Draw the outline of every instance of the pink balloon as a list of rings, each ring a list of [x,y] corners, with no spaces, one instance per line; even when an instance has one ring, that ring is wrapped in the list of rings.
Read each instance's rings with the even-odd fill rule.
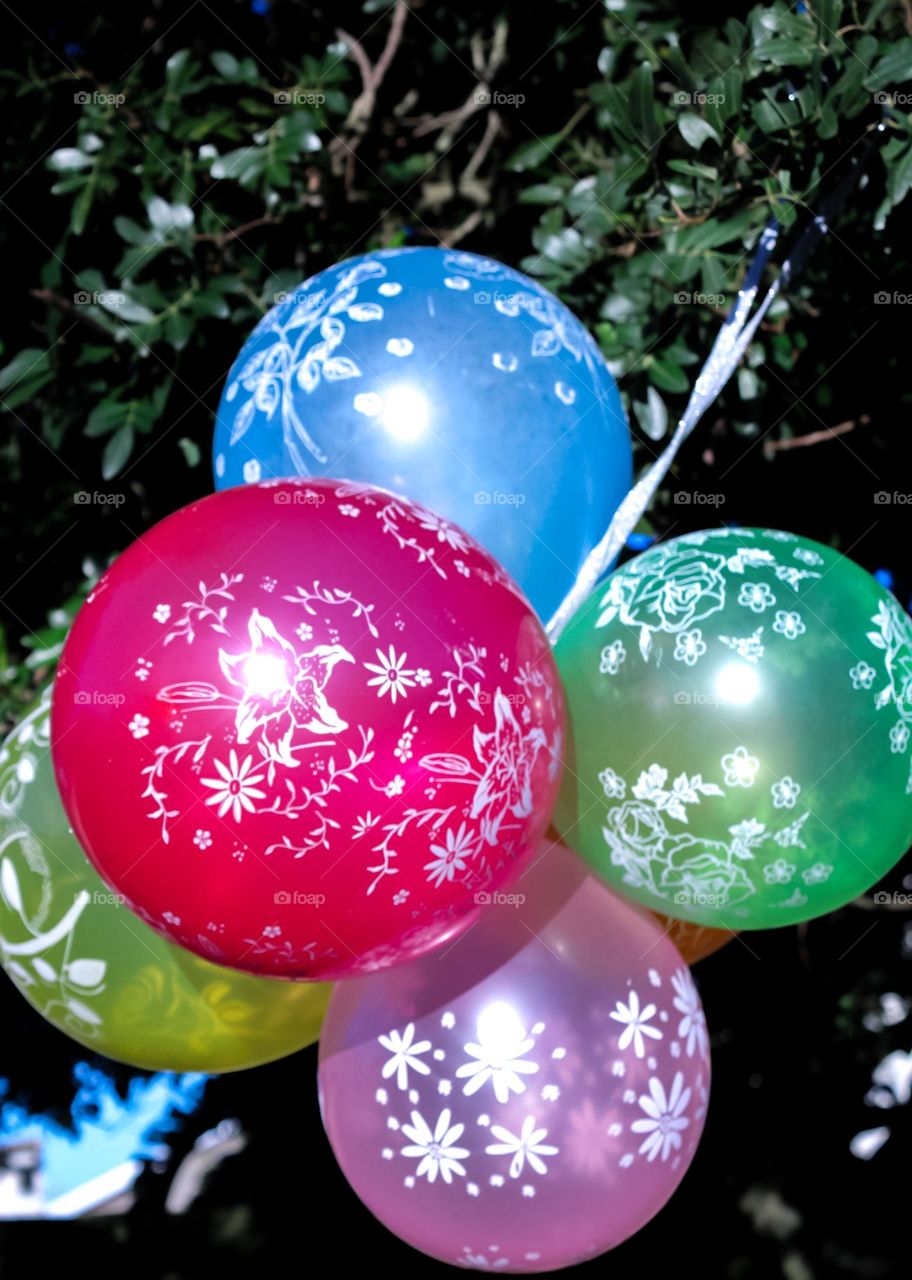
[[[223,491],[182,509],[149,530],[111,566],[79,614],[63,651],[51,715],[54,759],[61,796],[77,835],[100,874],[153,928],[212,961],[269,975],[321,979],[364,973],[426,953],[468,927],[480,910],[478,893],[499,888],[533,854],[549,820],[559,782],[563,698],[550,647],[529,603],[498,563],[464,532],[408,500],[372,487],[328,480],[270,482]]]
[[[363,1202],[392,1232],[433,1258],[486,1270],[540,1272],[571,1265],[608,1251],[638,1230],[660,1209],[681,1181],[699,1141],[707,1104],[710,1064],[704,1013],[689,970],[653,918],[615,897],[566,849],[555,845],[507,894],[500,894],[475,928],[445,952],[387,974],[340,985],[334,991],[321,1037],[319,1081],[324,1124],[341,1168]]]

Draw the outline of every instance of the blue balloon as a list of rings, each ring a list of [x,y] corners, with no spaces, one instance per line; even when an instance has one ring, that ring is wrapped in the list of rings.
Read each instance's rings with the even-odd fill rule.
[[[215,484],[218,489],[279,476],[331,476],[374,484],[405,494],[465,528],[494,553],[523,588],[544,620],[560,603],[630,486],[632,469],[629,432],[615,381],[590,334],[566,307],[534,281],[492,259],[434,248],[383,250],[354,258],[321,272],[278,301],[255,328],[230,371],[218,411],[214,443]]]

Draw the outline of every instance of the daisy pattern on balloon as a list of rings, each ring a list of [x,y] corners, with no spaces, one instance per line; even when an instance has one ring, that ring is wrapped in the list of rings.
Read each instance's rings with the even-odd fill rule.
[[[394,647],[390,644],[388,654],[384,654],[380,649],[376,649],[377,663],[364,663],[365,668],[375,674],[367,681],[368,687],[377,687],[377,693],[380,698],[387,694],[394,705],[399,697],[405,698],[408,694],[408,690],[415,687],[415,672],[405,667],[407,653],[402,653],[397,658]]]
[[[218,805],[218,817],[222,818],[229,812],[236,823],[240,822],[245,812],[252,814],[256,812],[254,801],[266,798],[266,793],[255,785],[263,781],[265,774],[250,774],[255,760],[252,755],[247,755],[240,763],[236,751],[231,749],[227,765],[216,758],[212,761],[219,778],[201,779],[202,785],[213,790],[214,794],[205,801],[210,806]]]
[[[464,1049],[472,1060],[460,1066],[455,1073],[458,1078],[468,1080],[463,1087],[464,1094],[470,1097],[490,1081],[497,1102],[506,1103],[511,1093],[521,1094],[527,1088],[522,1076],[536,1073],[539,1069],[537,1064],[526,1059],[525,1055],[534,1047],[534,1039],[528,1036],[512,1006],[492,1003],[479,1017],[477,1024],[478,1041],[466,1043]]]
[[[428,873],[428,879],[438,887],[446,881],[452,881],[457,872],[463,872],[467,865],[467,859],[471,857],[476,847],[475,832],[466,829],[466,824],[462,823],[456,833],[450,828],[445,835],[445,845],[431,844],[430,851],[435,857],[423,867]]]
[[[695,1051],[702,1057],[708,1052],[708,1037],[705,1016],[693,978],[687,969],[681,968],[672,975],[672,983],[675,993],[673,1004],[675,1008],[682,1016],[678,1026],[677,1034],[685,1044],[688,1057],[692,1057]]]
[[[509,1173],[511,1178],[516,1179],[521,1175],[527,1162],[538,1175],[545,1175],[548,1171],[543,1157],[558,1155],[558,1147],[543,1143],[549,1131],[544,1128],[536,1128],[536,1121],[534,1115],[527,1115],[519,1134],[515,1135],[501,1125],[492,1125],[491,1130],[492,1135],[499,1140],[485,1148],[486,1153],[492,1155],[512,1155]]]
[[[649,1094],[640,1096],[638,1103],[645,1115],[632,1123],[630,1127],[633,1132],[646,1135],[639,1149],[639,1154],[646,1155],[650,1163],[658,1157],[665,1162],[673,1152],[682,1148],[682,1131],[689,1127],[690,1121],[685,1113],[691,1099],[691,1089],[685,1086],[682,1072],[676,1072],[668,1093],[655,1075],[649,1081]]]
[[[646,1051],[644,1037],[653,1040],[660,1040],[663,1034],[659,1028],[650,1024],[650,1019],[655,1017],[657,1011],[655,1003],[650,1003],[641,1008],[639,998],[635,991],[631,991],[627,1005],[620,1001],[616,1002],[616,1009],[610,1014],[610,1018],[625,1025],[618,1039],[618,1049],[622,1051],[632,1044],[637,1058],[644,1058]]]
[[[402,1131],[411,1143],[401,1149],[402,1156],[420,1160],[415,1172],[418,1177],[426,1176],[428,1183],[434,1183],[439,1175],[445,1183],[450,1184],[454,1174],[465,1177],[465,1166],[460,1162],[470,1154],[468,1149],[455,1145],[464,1133],[464,1124],[451,1125],[452,1114],[448,1107],[440,1113],[433,1131],[418,1111],[411,1111],[411,1124],[402,1124]]]
[[[408,1086],[408,1073],[410,1069],[421,1075],[429,1075],[430,1067],[418,1056],[429,1051],[432,1043],[426,1039],[415,1042],[416,1027],[411,1021],[402,1033],[395,1029],[378,1037],[379,1042],[392,1055],[384,1065],[381,1077],[388,1079],[395,1074],[398,1088],[404,1091]]]

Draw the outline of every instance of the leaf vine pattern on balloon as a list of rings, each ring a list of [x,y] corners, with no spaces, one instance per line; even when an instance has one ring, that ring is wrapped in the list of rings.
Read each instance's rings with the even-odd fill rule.
[[[484,645],[469,643],[452,651],[450,660],[434,671],[411,661],[401,611],[380,613],[374,601],[358,598],[344,582],[264,580],[262,606],[240,605],[232,590],[245,581],[244,574],[222,572],[191,601],[159,601],[151,619],[170,628],[164,638],[194,645],[203,627],[223,638],[218,647],[219,681],[180,681],[155,688],[154,698],[172,708],[171,741],[153,741],[148,714],[125,714],[126,730],[148,750],[140,771],[149,819],[166,845],[192,797],[181,776],[194,775],[215,821],[196,848],[244,859],[253,847],[265,855],[296,859],[333,849],[333,841],[361,840],[364,850],[364,893],[370,896],[387,887],[394,905],[407,908],[409,892],[397,886],[399,845],[406,833],[426,832],[425,880],[435,890],[455,881],[484,884],[488,866],[508,857],[533,807],[533,772],[543,756],[554,779],[560,766],[561,736],[548,728],[560,719],[551,676],[529,662],[493,661]],[[340,515],[376,518],[399,552],[447,577],[447,568],[435,560],[439,547],[468,552],[464,534],[436,516],[369,487],[342,483],[330,490]],[[460,707],[474,713],[474,727],[467,752],[422,752],[423,729],[434,718],[452,718]],[[426,805],[413,804],[384,821],[368,809],[371,793],[387,805],[404,790],[401,766],[414,759],[426,776]],[[330,799],[345,788],[365,796],[365,811],[352,833],[340,833]],[[374,724],[359,722],[365,691],[376,699],[378,715],[387,705],[399,715],[395,733],[379,742]],[[263,815],[288,819],[287,831],[260,850],[255,827]],[[301,608],[302,623],[280,630],[270,613],[269,597]],[[250,942],[256,954],[286,953],[280,926]],[[326,494],[298,487],[302,502],[326,501]],[[501,580],[477,563],[472,570],[490,585]],[[144,698],[155,676],[149,664],[139,687]],[[314,641],[316,626],[332,640]],[[217,940],[208,939],[212,956],[218,956]],[[183,737],[188,722],[201,731]],[[180,917],[169,911],[169,923],[176,927]]]
[[[359,324],[383,317],[381,304],[359,302],[359,289],[367,280],[386,277],[386,270],[379,262],[367,261],[339,271],[333,289],[321,289],[309,295],[298,290],[283,305],[268,312],[254,330],[254,336],[269,335],[273,341],[257,351],[233,374],[224,396],[228,403],[240,401],[234,417],[229,444],[234,445],[243,438],[259,410],[270,422],[278,412],[287,450],[305,475],[309,470],[306,455],[313,461],[326,462],[326,457],[302,420],[297,407],[297,389],[309,395],[324,379],[331,381],[358,378],[362,371],[351,358],[337,353],[345,337],[345,320]],[[253,483],[261,478],[259,464],[252,458],[244,477]]]
[[[384,412],[383,371],[366,370],[345,351],[346,326],[381,321],[404,287],[394,278],[396,261],[413,250],[397,249],[322,273],[323,287],[311,288],[307,281],[264,316],[251,336],[251,343],[265,336],[271,339],[232,371],[223,400],[234,408],[228,444],[232,448],[244,438],[259,413],[269,422],[279,418],[285,447],[299,475],[307,475],[328,459],[303,418],[302,403],[326,382],[355,381],[354,410],[372,419]],[[527,281],[504,265],[469,253],[440,254],[443,287],[463,291],[484,284],[501,287],[489,296],[478,296],[504,316],[518,320],[517,339],[529,344],[529,354],[537,359],[567,352],[576,362],[593,359],[577,322],[547,294],[530,292]],[[414,352],[414,338],[403,335],[388,339],[385,353],[396,363]],[[556,379],[553,390],[557,402],[572,406],[577,394],[565,380]],[[494,366],[508,373],[518,369],[518,360],[512,353],[494,352]],[[244,480],[253,483],[263,479],[260,462],[253,456],[244,465]],[[364,296],[371,286],[377,297]]]
[[[379,1159],[397,1163],[404,1189],[440,1182],[457,1195],[502,1199],[547,1197],[549,1173],[563,1163],[579,1173],[659,1162],[677,1170],[706,1109],[707,1083],[700,1069],[687,1085],[682,1067],[686,1059],[707,1060],[708,1040],[703,1010],[689,970],[681,967],[671,975],[670,988],[651,967],[638,986],[633,980],[602,1027],[590,1068],[583,1063],[581,1046],[541,1019],[527,1027],[511,1005],[493,1003],[469,1026],[457,1009],[447,1008],[433,1021],[395,1027],[377,1037],[375,1102],[387,1116]],[[584,1117],[564,1099],[579,1071],[599,1069],[617,1079],[618,1104],[609,1117]],[[465,1117],[468,1099],[473,1109],[471,1121]]]
[[[21,720],[0,752],[0,890],[6,907],[16,918],[18,926],[15,939],[0,931],[0,958],[14,982],[44,1014],[69,1026],[77,1026],[83,1039],[92,1037],[103,1024],[102,1014],[91,1002],[105,991],[106,963],[94,957],[80,955],[76,938],[79,921],[91,901],[85,889],[74,894],[65,909],[55,910],[52,873],[45,852],[27,825],[17,819],[29,786],[34,781],[38,753],[45,756],[49,748],[50,695],[46,690],[36,708]],[[25,875],[34,882],[28,897],[36,903],[27,902],[22,886]],[[11,759],[10,745],[23,748]]]

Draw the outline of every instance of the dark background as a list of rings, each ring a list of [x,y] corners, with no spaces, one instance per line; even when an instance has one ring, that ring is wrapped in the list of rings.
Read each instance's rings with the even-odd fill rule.
[[[826,121],[826,96],[854,64],[865,23],[879,47],[861,49],[868,71],[910,39],[904,4],[820,5],[830,24],[809,41],[816,53],[755,48],[750,4],[630,4],[615,12],[580,2],[415,4],[364,132],[350,120],[360,81],[352,59],[325,53],[344,27],[377,59],[391,21],[384,4],[224,3],[24,4],[2,5],[2,366],[25,347],[52,353],[0,422],[0,663],[3,717],[9,726],[49,670],[34,652],[63,634],[52,612],[80,591],[87,559],[101,565],[143,527],[212,487],[207,453],[222,377],[279,279],[299,280],[340,258],[376,245],[446,241],[534,270],[591,325],[620,372],[642,466],[656,449],[642,429],[649,386],[675,418],[720,321],[713,308],[675,307],[676,288],[736,287],[748,248],[771,211],[770,183],[797,193],[779,213],[798,225],[843,172],[882,111],[866,72],[837,101],[835,133]],[[910,1109],[866,1104],[874,1068],[889,1052],[911,1050],[908,1020],[883,1026],[881,996],[894,992],[911,1009],[912,932],[902,911],[875,910],[870,900],[803,927],[738,939],[695,970],[712,1034],[714,1082],[707,1129],[694,1165],[671,1204],[633,1240],[584,1269],[613,1278],[677,1272],[745,1280],[907,1276]],[[910,304],[876,304],[877,291],[912,293],[909,213],[902,203],[883,220],[877,210],[903,190],[909,107],[891,117],[889,148],[869,159],[865,182],[757,344],[756,385],[732,384],[687,445],[649,520],[659,535],[724,521],[786,528],[837,546],[872,571],[885,571],[904,606],[910,601],[907,507],[873,495],[907,488]],[[361,1208],[336,1168],[318,1120],[313,1049],[278,1064],[210,1082],[203,1106],[174,1138],[167,1168],[145,1172],[128,1217],[67,1225],[0,1225],[0,1275],[50,1268],[50,1249],[67,1248],[77,1268],[167,1277],[324,1269],[421,1275],[444,1269],[398,1243]],[[200,165],[181,171],[200,202],[195,233],[204,236],[271,218],[240,236],[174,246],[141,278],[171,304],[192,278],[238,277],[224,314],[188,314],[186,330],[151,337],[152,359],[116,337],[106,316],[75,314],[66,304],[88,270],[116,289],[123,246],[112,226],[118,215],[141,221],[149,192],[180,200],[174,165],[207,138],[224,151],[243,144],[276,113],[270,93],[328,75],[333,95],[313,125],[324,146],[248,186],[208,180]],[[744,106],[698,154],[721,175],[711,193],[670,163],[692,159],[669,112],[675,38],[702,85],[728,18],[743,22]],[[543,236],[574,225],[572,185],[633,145],[606,84],[633,102],[641,63],[651,69],[661,140],[605,224],[588,227],[581,255],[542,252]],[[5,981],[0,987],[0,1075],[29,1110],[66,1118],[73,1063],[86,1056],[38,1019]],[[489,112],[466,116],[447,150],[434,119],[461,106],[474,88],[473,36],[487,48],[497,27],[507,33],[492,83],[526,102],[500,113],[478,191],[458,181],[485,134]],[[169,1177],[196,1135],[227,1117],[239,1120],[249,1145],[219,1168],[185,1217],[163,1215]],[[46,156],[97,129],[112,160],[80,230],[73,232],[74,193],[55,194]],[[113,392],[146,405],[167,380],[167,404],[132,441],[129,465],[112,471],[103,449],[111,434],[84,434],[91,415]],[[689,277],[672,243],[674,181],[694,188],[674,199],[687,215],[721,222],[747,213],[747,224],[709,249]],[[166,60],[186,48],[209,80],[169,114],[162,102]],[[73,102],[74,89],[124,88],[130,118],[94,117]],[[798,119],[770,125],[757,104],[812,83],[817,97]],[[892,1136],[868,1162],[849,1153],[854,1134],[886,1124]],[[123,493],[122,507],[73,508],[78,488]],[[254,64],[244,83],[209,65],[214,50]],[[724,493],[720,509],[674,501],[692,489]],[[808,6],[778,6],[777,16],[809,24]],[[912,876],[900,865],[883,887],[900,890]],[[634,321],[610,305],[618,295],[636,302]],[[889,73],[902,85],[912,73],[912,54]],[[788,441],[819,431],[820,443],[790,448]],[[123,1085],[133,1072],[98,1060]]]

